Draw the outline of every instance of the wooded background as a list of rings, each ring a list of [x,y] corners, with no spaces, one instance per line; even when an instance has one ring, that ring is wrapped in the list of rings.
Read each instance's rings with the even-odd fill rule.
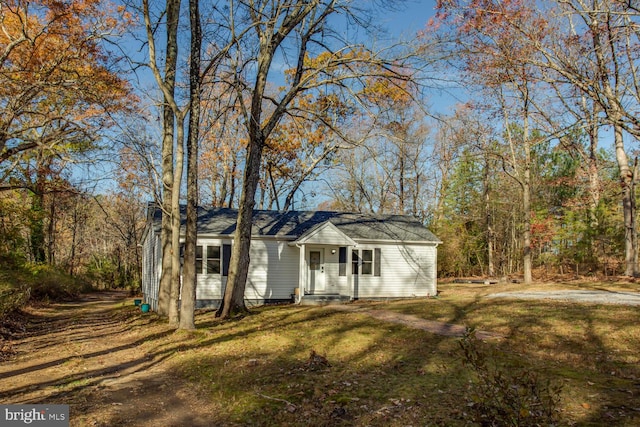
[[[0,7],[0,253],[6,259],[49,264],[101,286],[140,286],[140,242],[149,200],[165,207],[170,231],[178,204],[284,210],[334,210],[417,216],[442,240],[438,260],[438,277],[479,276],[516,276],[528,281],[558,274],[606,276],[638,274],[636,193],[640,95],[640,10],[633,1],[588,0],[440,0],[420,32],[402,38],[380,23],[380,17],[411,2],[286,1],[167,2],[82,0],[4,0]],[[255,177],[254,194],[244,193]],[[192,179],[183,180],[183,168]]]

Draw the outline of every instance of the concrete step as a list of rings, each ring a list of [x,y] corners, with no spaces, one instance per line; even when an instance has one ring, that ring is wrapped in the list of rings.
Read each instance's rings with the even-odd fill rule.
[[[300,303],[302,305],[318,305],[339,304],[343,304],[347,303],[351,300],[350,296],[346,295],[332,294],[315,294],[311,295],[304,295]]]

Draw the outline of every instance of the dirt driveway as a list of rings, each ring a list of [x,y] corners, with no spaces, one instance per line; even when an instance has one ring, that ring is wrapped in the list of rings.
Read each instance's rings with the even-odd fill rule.
[[[555,290],[553,291],[532,291],[504,292],[489,294],[486,298],[503,298],[526,299],[549,299],[585,303],[606,304],[629,305],[636,306],[640,305],[640,293],[602,290]]]
[[[180,343],[184,337],[163,322],[152,321],[154,315],[142,316],[125,293],[105,292],[88,295],[76,302],[62,303],[26,309],[25,329],[16,334],[11,344],[9,359],[0,362],[0,404],[70,404],[71,426],[126,426],[149,425],[176,426],[210,426],[217,406],[188,381],[171,373],[171,358],[180,357]],[[464,327],[376,309],[363,309],[366,314],[383,321],[396,323],[446,336],[461,336],[464,332]],[[328,306],[328,310],[363,310],[360,305]],[[477,336],[482,339],[495,338],[494,334],[478,331]],[[124,306],[126,310],[113,310],[118,305]]]
[[[214,409],[188,382],[171,375],[161,363],[175,352],[148,348],[145,343],[149,336],[149,328],[154,328],[152,337],[169,336],[175,332],[167,326],[147,323],[143,318],[132,328],[126,318],[137,311],[115,312],[112,307],[119,304],[132,304],[124,293],[110,292],[91,295],[78,302],[55,304],[46,307],[28,308],[28,319],[25,330],[12,343],[13,357],[0,363],[0,404],[26,404],[30,403],[71,404],[70,410],[71,426],[131,426],[135,425],[190,426],[210,426],[207,415]]]

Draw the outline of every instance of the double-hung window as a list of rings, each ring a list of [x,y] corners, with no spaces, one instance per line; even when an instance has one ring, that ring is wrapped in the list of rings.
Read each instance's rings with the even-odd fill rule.
[[[353,249],[352,254],[352,274],[357,275],[370,275],[378,277],[381,276],[381,248],[375,248],[373,249],[361,249],[363,250]]]
[[[372,275],[373,269],[373,251],[371,250],[362,250],[362,264],[361,271],[362,275]]]
[[[196,246],[195,264],[196,274],[202,274],[203,272],[203,246],[199,245]]]
[[[222,262],[221,255],[221,246],[210,246],[196,245],[195,264],[196,274],[200,275],[205,274],[209,275],[220,274]]]
[[[206,261],[207,269],[207,274],[209,275],[216,274],[220,274],[221,270],[221,250],[220,246],[207,246],[207,263]]]

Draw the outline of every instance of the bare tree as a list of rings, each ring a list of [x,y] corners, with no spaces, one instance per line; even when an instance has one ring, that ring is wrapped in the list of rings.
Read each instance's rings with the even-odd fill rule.
[[[327,22],[330,16],[341,14],[353,24],[360,25],[365,24],[352,2],[333,0],[317,0],[307,1],[281,0],[277,1],[251,0],[231,3],[229,25],[231,39],[238,41],[232,53],[234,77],[231,83],[236,91],[238,99],[237,105],[241,110],[248,137],[248,142],[236,230],[230,265],[230,271],[223,301],[217,315],[223,317],[245,312],[244,293],[250,260],[251,228],[256,192],[261,175],[262,155],[272,133],[284,116],[289,115],[288,108],[296,97],[304,92],[332,86],[342,87],[346,93],[354,94],[353,89],[347,82],[362,82],[364,76],[384,76],[390,79],[408,79],[401,62],[386,61],[377,53],[363,46],[351,44],[330,29]],[[275,58],[282,58],[286,61],[292,60],[291,73],[281,93],[274,96],[266,91],[269,74],[273,70]],[[315,49],[325,53],[312,62],[308,59]],[[252,29],[242,39],[238,35],[247,25]]]
[[[189,96],[191,106],[189,120],[188,136],[187,181],[187,197],[185,235],[185,246],[183,279],[181,297],[181,305],[179,325],[179,329],[195,329],[194,315],[196,296],[196,255],[198,200],[198,154],[200,119],[201,78],[200,72],[202,39],[199,6],[199,0],[189,0],[190,34],[191,32],[190,45]]]

